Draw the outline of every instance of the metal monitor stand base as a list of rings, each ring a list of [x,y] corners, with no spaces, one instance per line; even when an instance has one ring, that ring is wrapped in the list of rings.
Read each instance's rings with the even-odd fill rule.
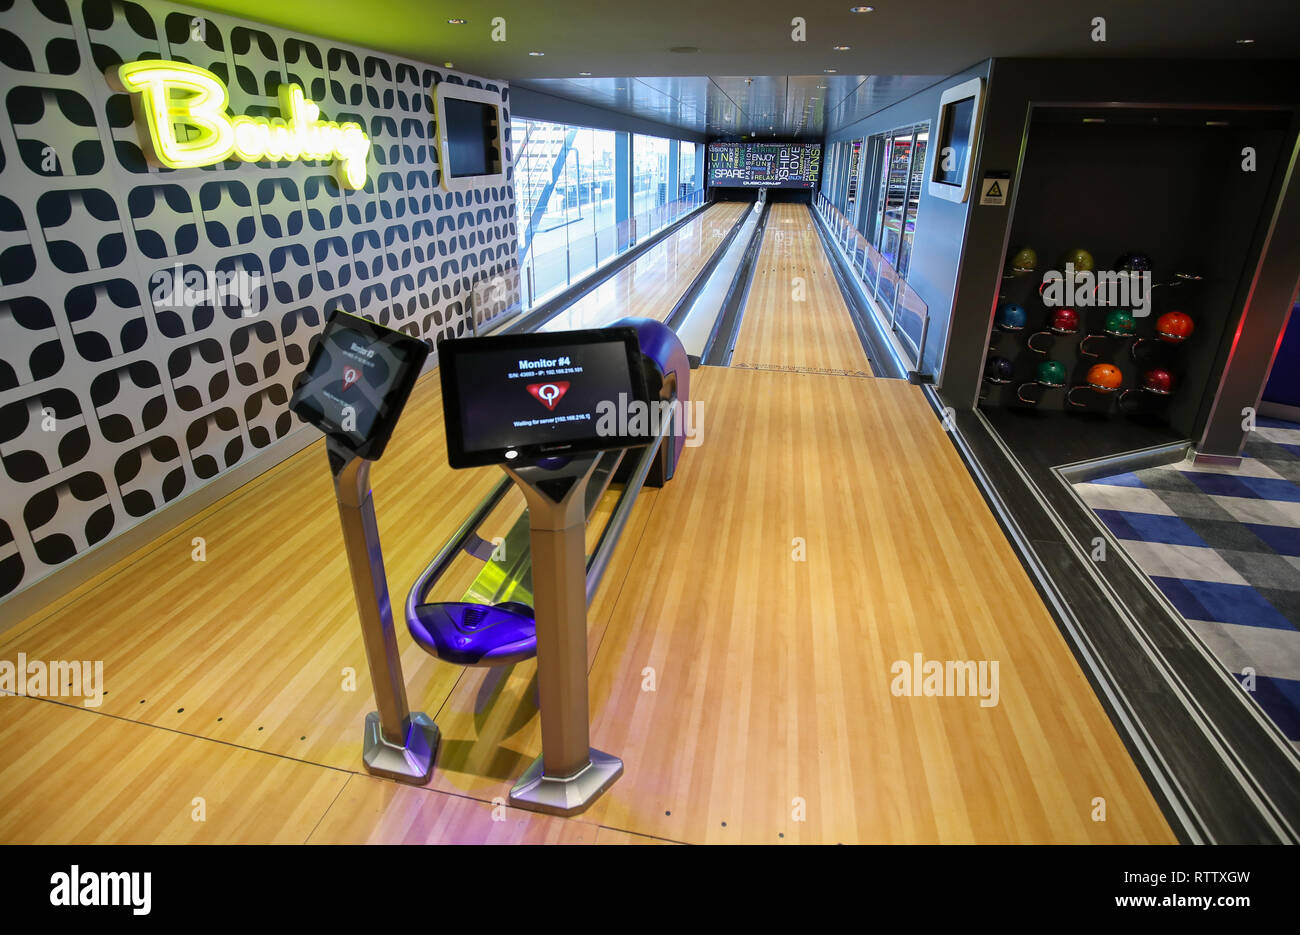
[[[378,710],[367,714],[363,737],[363,762],[371,774],[421,786],[430,780],[440,738],[439,729],[424,712],[409,712],[369,481],[370,461],[358,457],[330,440],[327,447],[344,541],[374,694]]]
[[[537,640],[538,676],[543,752],[512,788],[508,803],[521,808],[562,816],[581,813],[624,772],[621,759],[589,747],[589,728],[585,524],[585,489],[598,457],[582,456],[567,461],[504,468],[524,494],[529,509],[532,574]]]
[[[410,784],[425,785],[431,777],[440,740],[440,728],[423,712],[412,712],[407,719],[405,736],[401,744],[390,743],[382,732],[380,711],[371,711],[366,716],[363,741],[363,761],[370,774]]]

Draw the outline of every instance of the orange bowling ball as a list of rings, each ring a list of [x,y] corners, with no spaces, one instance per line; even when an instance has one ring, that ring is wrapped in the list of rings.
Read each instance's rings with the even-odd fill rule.
[[[1088,383],[1095,388],[1108,391],[1116,389],[1121,385],[1123,378],[1122,372],[1112,364],[1102,363],[1093,366],[1089,369],[1086,379]]]
[[[1157,320],[1155,330],[1160,340],[1170,343],[1178,343],[1186,339],[1192,333],[1194,326],[1191,317],[1179,311],[1171,311],[1160,316]]]

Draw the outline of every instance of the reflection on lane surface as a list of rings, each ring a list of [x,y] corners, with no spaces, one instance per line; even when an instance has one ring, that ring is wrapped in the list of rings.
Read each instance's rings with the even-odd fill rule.
[[[750,207],[750,203],[726,202],[712,207],[688,221],[682,228],[652,248],[544,325],[541,330],[554,331],[601,327],[620,318],[633,315],[664,320],[687,287],[723,240],[743,211]]]

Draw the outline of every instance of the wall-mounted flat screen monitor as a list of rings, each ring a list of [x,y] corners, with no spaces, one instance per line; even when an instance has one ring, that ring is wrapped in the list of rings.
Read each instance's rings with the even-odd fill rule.
[[[450,161],[448,169],[453,178],[459,178],[491,174],[496,136],[496,108],[489,104],[452,98],[446,101],[444,111]]]
[[[975,100],[973,96],[946,104],[941,119],[941,135],[939,139],[939,152],[945,155],[937,161],[933,179],[944,184],[960,186],[964,178],[970,150],[970,132],[974,116]]]
[[[944,90],[941,95],[938,115],[929,154],[931,165],[927,192],[932,196],[955,202],[965,202],[969,197],[976,144],[982,112],[983,82],[982,78],[974,78]]]
[[[708,145],[708,185],[715,187],[767,188],[813,188],[817,184],[821,166],[821,145],[817,143],[758,143],[716,142]]]
[[[291,411],[361,457],[376,461],[382,454],[430,350],[423,341],[384,327],[367,319],[336,311],[326,324],[302,374],[297,379],[290,403]]]
[[[648,421],[631,419],[629,407],[648,403],[638,338],[632,328],[598,329],[441,340],[438,345],[449,464],[455,469],[490,464],[529,464],[544,458],[643,445],[651,440],[649,436],[628,434],[642,424],[649,430]]]
[[[434,97],[437,126],[436,134],[441,184],[445,190],[464,191],[503,182],[505,150],[500,96],[498,92],[469,87],[443,80],[435,86]]]

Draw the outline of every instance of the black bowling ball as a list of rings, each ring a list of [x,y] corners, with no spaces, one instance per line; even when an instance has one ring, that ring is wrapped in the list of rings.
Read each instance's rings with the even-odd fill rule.
[[[988,357],[985,368],[985,378],[992,382],[1003,383],[1012,381],[1013,367],[1009,359],[999,356]]]
[[[1150,258],[1145,253],[1129,252],[1121,255],[1115,262],[1115,269],[1120,271],[1135,272],[1150,272],[1152,268]]]

